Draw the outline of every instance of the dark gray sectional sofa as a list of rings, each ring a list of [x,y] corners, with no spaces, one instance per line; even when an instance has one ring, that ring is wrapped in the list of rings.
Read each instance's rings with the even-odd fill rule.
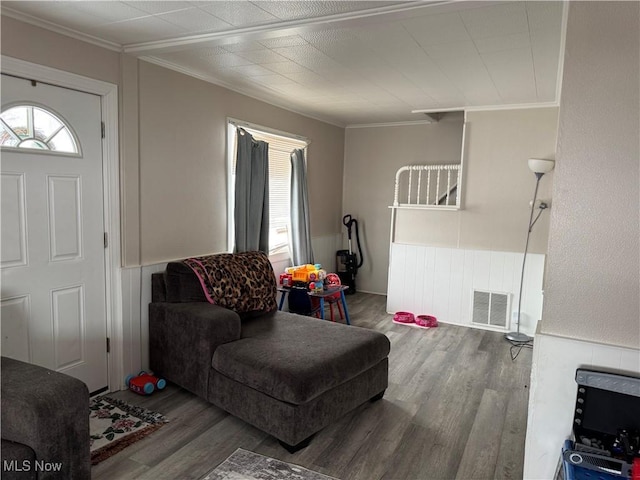
[[[252,425],[274,436],[291,452],[307,445],[312,435],[366,401],[381,398],[387,386],[389,342],[385,335],[365,329],[292,314],[275,310],[276,283],[272,268],[265,256],[256,252],[245,254],[234,272],[225,271],[220,275],[244,274],[238,270],[248,268],[262,276],[267,287],[269,311],[236,311],[208,302],[198,277],[191,268],[182,262],[169,263],[165,272],[153,276],[152,302],[149,307],[150,353],[150,366],[155,373],[203,398]],[[249,288],[241,295],[252,295]],[[229,305],[228,297],[220,302]]]

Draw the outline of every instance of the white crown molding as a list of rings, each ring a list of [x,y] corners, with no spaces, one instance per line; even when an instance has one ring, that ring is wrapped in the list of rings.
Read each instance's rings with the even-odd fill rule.
[[[432,121],[426,120],[406,121],[392,122],[388,122],[365,124],[351,124],[344,127],[348,129],[367,128],[388,127],[410,126],[417,125],[424,125],[436,123]]]
[[[31,15],[16,11],[3,5],[1,13],[6,16],[22,22],[26,23],[63,35],[107,49],[118,52],[123,52],[123,46],[120,44],[89,35],[57,24],[46,20],[40,19]]]
[[[563,4],[562,23],[561,31],[560,48],[558,63],[558,67],[556,83],[556,102],[560,105],[563,76],[565,54],[566,42],[566,37],[568,21],[569,5],[569,1],[565,1]]]
[[[550,102],[531,103],[513,104],[496,105],[476,106],[472,106],[464,107],[459,110],[463,110],[466,112],[489,111],[500,110],[518,110],[540,108],[548,108],[559,107],[559,102],[555,101]]]

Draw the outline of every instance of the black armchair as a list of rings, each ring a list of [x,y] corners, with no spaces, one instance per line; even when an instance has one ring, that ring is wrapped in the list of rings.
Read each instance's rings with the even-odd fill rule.
[[[1,357],[1,417],[2,479],[89,479],[91,475],[89,422],[89,391],[84,383],[67,375],[6,357]]]

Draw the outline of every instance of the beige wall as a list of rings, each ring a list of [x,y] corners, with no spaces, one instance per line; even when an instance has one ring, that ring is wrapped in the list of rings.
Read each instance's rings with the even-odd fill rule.
[[[140,265],[140,203],[139,186],[140,182],[139,145],[138,66],[137,58],[122,54],[121,59],[121,84],[119,100],[120,158],[120,190],[122,235],[121,242],[121,256],[125,266]]]
[[[344,129],[310,119],[230,91],[221,87],[142,61],[138,68],[140,139],[140,243],[142,264],[151,264],[182,257],[224,251],[227,247],[227,183],[226,120],[230,117],[307,137],[311,143],[308,152],[309,199],[312,237],[340,233],[340,223],[344,137]]]
[[[535,177],[526,164],[529,157],[554,158],[558,108],[534,108],[536,109],[469,112],[467,116],[464,176],[463,209],[459,211],[433,211],[399,210],[396,225],[396,242],[442,247],[517,252],[523,252],[530,209],[529,205],[535,185]],[[344,207],[346,212],[361,216],[366,229],[364,236],[369,262],[358,275],[359,289],[385,293],[387,284],[390,215],[388,207],[392,202],[395,171],[402,165],[432,163],[457,163],[460,156],[461,132],[460,124],[442,122],[420,127],[394,127],[347,130]],[[547,211],[542,214],[532,233],[529,252],[546,254],[549,216]],[[552,172],[541,179],[538,199],[551,200]]]
[[[529,203],[534,195],[535,177],[526,164],[529,157],[554,158],[558,108],[536,108],[536,109],[471,112],[467,113],[466,138],[466,151],[464,173],[463,209],[455,212],[417,211],[400,211],[396,238],[398,242],[422,244],[436,246],[511,252],[523,252],[530,209]],[[544,212],[532,231],[529,249],[530,253],[546,253],[549,217],[548,212]],[[537,197],[548,202],[551,198],[551,188],[553,173],[543,176]]]
[[[2,54],[119,85],[120,158],[121,184],[122,260],[124,266],[150,264],[183,257],[226,250],[227,229],[226,182],[226,120],[228,116],[304,136],[310,139],[308,167],[312,236],[317,237],[339,234],[342,199],[342,178],[344,142],[344,130],[273,106],[196,79],[144,62],[131,57],[2,16]]]
[[[120,83],[120,53],[109,50],[12,19],[8,17],[1,16],[1,42],[2,54],[19,59],[100,80],[116,84]]]
[[[391,215],[388,206],[393,203],[395,172],[404,165],[421,164],[458,163],[460,158],[462,131],[462,121],[443,121],[438,123],[400,126],[360,128],[348,128],[346,132],[343,205],[344,212],[352,215],[358,220],[365,261],[357,276],[357,290],[386,294],[387,286],[390,222]]]
[[[640,348],[640,274],[639,125],[640,109],[639,86],[640,4],[636,2],[571,2],[569,13],[558,139],[558,160],[556,168],[544,308],[541,330],[545,333],[625,347]]]

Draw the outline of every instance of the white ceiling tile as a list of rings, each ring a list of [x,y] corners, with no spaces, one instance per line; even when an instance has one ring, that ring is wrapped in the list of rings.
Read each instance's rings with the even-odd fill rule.
[[[257,64],[264,65],[274,63],[282,63],[289,62],[289,60],[275,52],[266,48],[261,50],[256,50],[237,52],[238,55],[248,60]]]
[[[338,28],[327,30],[313,30],[300,33],[299,36],[309,43],[314,44],[320,42],[329,41],[333,42],[340,41],[355,41],[358,37],[358,32],[362,29],[350,27],[352,28]]]
[[[265,48],[262,44],[256,41],[237,41],[237,42],[223,45],[223,47],[226,51],[234,53],[243,52],[253,51],[258,50],[264,50]]]
[[[115,1],[102,1],[84,1],[68,2],[73,4],[73,7],[79,11],[102,18],[109,22],[115,22],[140,18],[147,17],[149,14],[123,2]]]
[[[538,1],[536,2],[526,2],[526,7],[530,31],[534,32],[536,31],[553,30],[557,31],[560,30],[562,21],[562,11],[564,2],[558,1]]]
[[[230,29],[232,26],[226,22],[197,8],[193,8],[180,10],[159,14],[155,17],[178,26],[189,33],[208,32],[216,32]]]
[[[259,65],[252,64],[254,65],[247,65],[234,67],[230,70],[232,70],[239,74],[243,76],[250,77],[265,75],[273,75],[273,72]]]
[[[252,1],[253,4],[281,20],[290,20],[304,18],[312,18],[338,14],[354,11],[360,11],[368,9],[377,8],[399,2],[365,1],[357,1],[335,0],[331,1],[323,0],[289,1]]]
[[[284,74],[282,75],[302,85],[309,86],[321,87],[325,87],[329,83],[328,80],[312,72],[305,72]]]
[[[419,44],[424,46],[435,45],[443,43],[460,42],[470,40],[469,34],[458,12],[452,13],[419,17],[403,21],[402,24],[406,29],[415,39]]]
[[[307,69],[318,72],[328,68],[334,68],[340,65],[336,61],[330,58],[322,52],[309,44],[306,45],[298,46],[272,49],[277,53],[288,59],[306,67]]]
[[[235,54],[231,53],[224,53],[226,54],[216,55],[204,58],[203,59],[207,64],[208,66],[222,69],[227,68],[249,65],[253,64],[251,62]]]
[[[506,102],[512,102],[523,103],[534,102],[537,100],[533,64],[530,48],[520,50],[507,50],[489,53],[482,55],[482,58],[501,98]]]
[[[294,81],[281,75],[273,74],[269,75],[264,75],[257,77],[253,78],[254,82],[267,86],[285,86],[295,84]]]
[[[273,86],[273,89],[281,92],[286,95],[290,95],[294,98],[315,98],[322,99],[324,96],[319,93],[316,89],[303,85],[296,83],[293,84],[285,85],[277,85]]]
[[[191,49],[186,51],[190,52],[199,57],[208,57],[216,55],[226,54],[230,53],[221,46],[214,46],[212,47],[207,47]],[[177,52],[176,55],[180,55],[181,52]]]
[[[475,45],[472,41],[464,41],[462,42],[456,42],[427,46],[425,47],[427,54],[434,59],[449,59],[454,58],[459,60],[464,57],[478,57],[478,51]]]
[[[475,39],[497,36],[502,36],[525,32],[529,31],[526,8],[524,2],[513,2],[464,10],[459,13],[471,37]]]
[[[150,14],[155,14],[184,9],[192,7],[189,3],[184,1],[145,0],[143,1],[129,1],[123,2],[132,7]]]
[[[560,42],[560,32],[554,32],[552,33],[540,31],[532,32],[532,52],[538,96],[539,101],[555,101],[557,82],[557,75],[560,59],[560,55],[557,46]]]
[[[460,104],[464,104],[464,97],[458,89],[446,75],[435,64],[427,68],[421,68],[408,70],[404,72],[405,76],[411,80],[414,84],[419,86],[424,92],[433,98],[435,102],[441,99],[447,102],[451,102],[456,98]]]
[[[343,66],[353,68],[379,65],[383,60],[373,53],[371,49],[358,40],[350,42],[339,40],[332,41],[326,39],[321,41],[315,41],[313,46],[335,62]]]
[[[518,33],[512,35],[500,36],[477,39],[474,42],[480,54],[515,49],[529,48],[531,44],[529,34],[527,33]]]
[[[275,63],[265,64],[265,68],[266,68],[273,72],[280,74],[287,74],[304,72],[309,71],[307,68],[292,61],[289,61],[281,63]]]
[[[207,2],[199,5],[202,10],[211,14],[236,27],[244,27],[258,24],[273,23],[279,19],[250,2],[239,1],[233,2],[214,1],[216,2]]]
[[[297,46],[304,45],[308,42],[298,35],[286,35],[288,36],[283,36],[264,39],[260,40],[259,43],[266,47],[271,49],[278,48]]]
[[[464,96],[471,105],[498,105],[503,103],[494,84],[482,60],[478,57],[467,57],[464,63],[452,58],[440,59],[437,62],[443,72]]]
[[[184,30],[176,26],[151,16],[137,19],[107,24],[94,28],[94,34],[123,44],[134,43],[170,38],[177,35],[183,34]]]

